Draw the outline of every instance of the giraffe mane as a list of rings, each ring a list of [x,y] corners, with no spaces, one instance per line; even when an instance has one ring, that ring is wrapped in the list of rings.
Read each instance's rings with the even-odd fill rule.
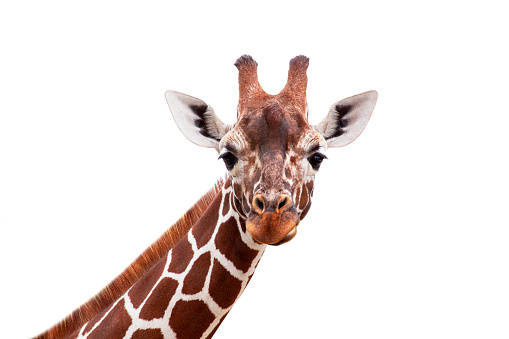
[[[97,294],[75,310],[60,322],[33,339],[38,339],[61,338],[70,335],[101,312],[107,308],[120,297],[137,281],[142,277],[157,263],[161,260],[180,239],[188,233],[191,228],[199,219],[220,191],[224,183],[224,179],[219,179],[214,186],[205,194],[174,224],[170,227],[151,245],[139,256],[120,274]]]

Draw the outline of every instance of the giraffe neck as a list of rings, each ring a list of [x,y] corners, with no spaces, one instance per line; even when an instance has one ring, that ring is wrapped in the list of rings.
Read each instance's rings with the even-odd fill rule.
[[[209,206],[202,216],[186,235],[146,274],[112,305],[71,335],[71,338],[102,338],[106,337],[141,338],[210,338],[247,285],[266,246],[254,242],[250,234],[246,231],[245,222],[232,207],[235,199],[232,190],[230,177],[224,184],[221,192]]]

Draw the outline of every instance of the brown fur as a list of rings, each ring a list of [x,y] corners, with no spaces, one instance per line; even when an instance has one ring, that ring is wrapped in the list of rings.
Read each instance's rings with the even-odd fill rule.
[[[223,180],[219,180],[213,188],[208,192],[156,241],[140,255],[137,259],[109,284],[95,296],[74,311],[62,321],[45,332],[34,338],[35,339],[63,338],[70,335],[101,312],[107,308],[116,300],[126,292],[132,285],[142,277],[158,262],[167,254],[170,250],[191,228],[198,220],[210,204],[219,193],[223,184]]]

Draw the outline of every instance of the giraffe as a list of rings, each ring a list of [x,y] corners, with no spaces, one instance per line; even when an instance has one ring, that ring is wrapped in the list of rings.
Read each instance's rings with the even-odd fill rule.
[[[364,129],[376,104],[377,92],[370,91],[335,102],[325,117],[319,124],[312,126],[308,123],[308,110],[306,97],[308,58],[300,55],[290,61],[287,84],[278,95],[270,95],[261,88],[257,75],[257,63],[249,56],[243,55],[234,63],[239,72],[239,101],[237,111],[237,122],[231,126],[223,123],[217,116],[212,107],[201,100],[175,91],[166,91],[166,99],[177,125],[186,138],[200,146],[214,148],[227,169],[227,174],[207,193],[173,226],[118,277],[97,295],[59,323],[36,338],[211,338],[246,287],[267,245],[280,245],[293,239],[297,233],[297,227],[309,210],[313,193],[314,180],[329,147],[341,147],[355,140]]]

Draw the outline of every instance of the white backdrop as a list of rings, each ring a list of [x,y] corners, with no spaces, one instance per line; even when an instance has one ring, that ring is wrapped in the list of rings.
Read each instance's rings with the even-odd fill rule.
[[[380,98],[366,130],[356,142],[342,149],[331,149],[317,177],[313,207],[292,243],[267,250],[252,281],[216,334],[216,338],[505,338],[509,337],[508,123],[508,20],[501,2],[427,1],[419,5],[406,1],[359,1],[330,5],[318,1],[264,2],[163,2],[47,1],[1,2],[0,7],[0,301],[1,338],[27,338],[45,330],[96,293],[131,262],[226,172],[212,149],[202,149],[185,140],[174,124],[164,98],[165,89],[173,89],[198,97],[211,104],[225,122],[233,123],[238,97],[236,57],[250,53],[259,64],[259,79],[266,91],[275,95],[285,85],[289,60],[300,53],[310,57],[308,95],[311,123],[319,122],[334,101],[375,88]]]

